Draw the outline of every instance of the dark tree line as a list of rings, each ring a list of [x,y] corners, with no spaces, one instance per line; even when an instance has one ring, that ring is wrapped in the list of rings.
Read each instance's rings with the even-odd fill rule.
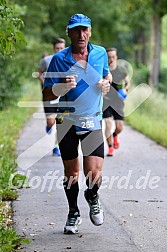
[[[36,1],[30,0],[12,0],[8,1],[4,0],[0,0],[0,55],[7,55],[5,60],[10,60],[7,56],[16,54],[18,65],[25,75],[25,69],[23,69],[23,62],[26,55],[27,61],[26,68],[32,68],[32,62],[36,60],[40,51],[45,51],[45,46],[49,48],[51,42],[54,37],[62,37],[67,40],[67,44],[70,42],[65,33],[66,27],[69,17],[75,13],[83,13],[90,17],[93,25],[91,42],[102,45],[105,47],[117,47],[119,53],[119,57],[131,61],[139,69],[141,65],[145,65],[149,70],[148,76],[149,84],[153,87],[157,86],[159,81],[162,34],[162,18],[167,12],[166,0],[139,0],[135,1],[129,0],[106,0],[105,2],[101,0],[82,0],[82,2],[77,0],[67,1],[69,0],[40,0]],[[2,65],[4,59],[0,59]],[[16,53],[20,50],[20,54]]]

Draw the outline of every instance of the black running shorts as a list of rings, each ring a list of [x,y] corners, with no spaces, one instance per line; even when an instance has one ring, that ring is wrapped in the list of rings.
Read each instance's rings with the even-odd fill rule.
[[[110,106],[105,110],[104,110],[103,114],[103,118],[107,118],[112,117],[115,119],[113,120],[124,120],[124,115],[123,117],[124,111],[122,107],[122,111],[121,115],[111,107]]]
[[[83,155],[84,156],[97,156],[103,158],[104,158],[104,144],[102,131],[101,129],[99,130],[91,131],[87,133],[81,135],[77,135],[76,132],[75,126],[68,120],[64,119],[63,123],[61,124],[57,124],[57,133],[59,145],[60,150],[62,159],[65,160],[70,160],[74,159],[78,157],[78,150],[79,142],[81,142],[81,147]]]
[[[50,102],[45,102],[43,103],[44,109],[44,113],[45,111],[46,117],[47,117],[53,114],[55,114],[55,117],[57,112],[57,107],[55,105],[51,105]],[[48,103],[48,107],[47,105]]]

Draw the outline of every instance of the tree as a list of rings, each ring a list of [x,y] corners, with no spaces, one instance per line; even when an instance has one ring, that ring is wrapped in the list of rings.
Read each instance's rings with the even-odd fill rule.
[[[6,1],[7,0],[0,0],[0,54],[4,56],[9,55],[11,56],[21,49],[21,48],[25,46],[26,42],[25,41],[24,36],[21,30],[24,25],[24,24],[20,17],[22,11],[23,13],[24,9],[17,5],[9,6]]]
[[[24,14],[25,9],[21,8],[18,4],[12,4],[10,7],[5,0],[0,0],[0,67],[1,71],[0,88],[0,110],[4,109],[15,101],[16,101],[20,94],[21,86],[21,82],[19,81],[21,73],[20,69],[17,65],[13,60],[12,56],[22,48],[24,47],[26,43],[24,37],[22,30],[23,22],[20,17],[21,14]]]
[[[126,22],[129,27],[129,31],[131,35],[131,37],[129,41],[130,49],[133,53],[133,58],[137,67],[139,67],[141,64],[146,65],[148,64],[148,60],[147,60],[149,56],[148,52],[149,42],[148,44],[150,29],[150,6],[149,1],[141,0],[136,1],[124,0],[124,7],[125,5],[124,14],[124,22]]]
[[[150,47],[150,65],[149,78],[149,82],[150,86],[155,87],[158,85],[159,80],[160,66],[161,46],[161,33],[162,35],[161,29],[161,25],[162,17],[167,13],[167,9],[166,0],[152,0],[152,12],[151,31],[151,35],[150,40],[151,38]]]

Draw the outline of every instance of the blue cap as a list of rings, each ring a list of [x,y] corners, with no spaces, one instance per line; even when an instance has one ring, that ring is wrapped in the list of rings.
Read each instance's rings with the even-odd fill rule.
[[[72,16],[69,20],[67,28],[70,29],[74,28],[75,27],[80,26],[91,27],[91,19],[86,16],[82,14],[76,14]]]

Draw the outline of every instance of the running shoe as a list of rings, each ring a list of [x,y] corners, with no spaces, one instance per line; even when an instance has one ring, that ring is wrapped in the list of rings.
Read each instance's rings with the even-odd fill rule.
[[[64,234],[74,234],[79,233],[78,226],[81,224],[82,220],[79,213],[77,212],[73,213],[69,213],[67,219],[64,229]]]
[[[113,137],[113,141],[114,143],[113,142],[114,149],[118,149],[119,147],[119,142],[118,135]]]
[[[113,156],[114,152],[114,148],[112,146],[110,147],[109,147],[108,151],[107,156]]]
[[[104,215],[103,211],[99,198],[98,193],[97,196],[92,200],[88,199],[87,194],[87,190],[85,190],[84,194],[86,201],[87,201],[90,208],[90,212],[89,213],[90,219],[94,225],[98,226],[103,224],[104,220]]]
[[[61,155],[60,151],[58,147],[55,147],[52,152],[53,154],[53,156],[61,156]]]

